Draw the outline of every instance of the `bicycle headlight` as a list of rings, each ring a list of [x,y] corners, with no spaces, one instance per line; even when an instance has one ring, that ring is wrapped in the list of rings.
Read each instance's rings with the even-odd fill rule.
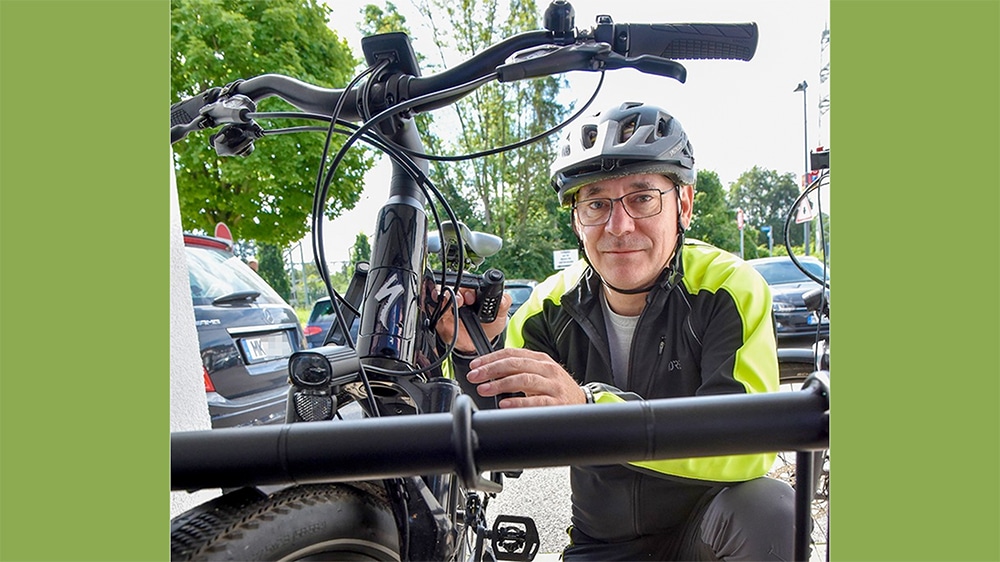
[[[308,388],[322,388],[344,383],[354,379],[360,371],[360,361],[356,351],[346,346],[327,345],[320,347],[296,352],[289,358],[289,375],[292,383],[298,386]]]

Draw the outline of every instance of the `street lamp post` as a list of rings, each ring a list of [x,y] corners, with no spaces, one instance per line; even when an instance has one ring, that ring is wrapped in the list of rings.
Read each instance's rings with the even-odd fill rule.
[[[803,109],[804,131],[804,159],[805,163],[803,181],[808,179],[810,170],[809,159],[808,129],[807,108],[807,99],[806,92],[808,85],[804,79],[796,88],[794,92],[803,92]],[[804,251],[805,255],[809,255],[809,221],[803,222],[804,230]]]

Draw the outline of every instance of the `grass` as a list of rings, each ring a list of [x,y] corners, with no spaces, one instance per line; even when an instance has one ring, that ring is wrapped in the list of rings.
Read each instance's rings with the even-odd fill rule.
[[[295,307],[295,311],[297,316],[298,316],[299,320],[303,327],[307,324],[312,309]]]

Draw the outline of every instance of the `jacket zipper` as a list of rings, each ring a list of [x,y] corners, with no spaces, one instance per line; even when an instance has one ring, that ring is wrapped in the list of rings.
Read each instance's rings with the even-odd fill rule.
[[[660,336],[660,340],[658,346],[657,357],[652,369],[653,376],[648,377],[647,387],[644,390],[643,397],[647,397],[650,393],[655,379],[655,373],[658,373],[662,364],[662,358],[665,347],[666,334]]]

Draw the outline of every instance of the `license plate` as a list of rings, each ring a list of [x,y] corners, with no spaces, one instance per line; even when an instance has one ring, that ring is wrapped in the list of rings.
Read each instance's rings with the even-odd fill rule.
[[[289,357],[293,351],[290,341],[284,332],[243,338],[241,344],[248,363],[253,363]]]
[[[807,316],[806,321],[807,325],[814,326],[821,323],[825,325],[829,323],[828,319],[825,317],[820,318],[815,312],[811,312],[809,316]]]

